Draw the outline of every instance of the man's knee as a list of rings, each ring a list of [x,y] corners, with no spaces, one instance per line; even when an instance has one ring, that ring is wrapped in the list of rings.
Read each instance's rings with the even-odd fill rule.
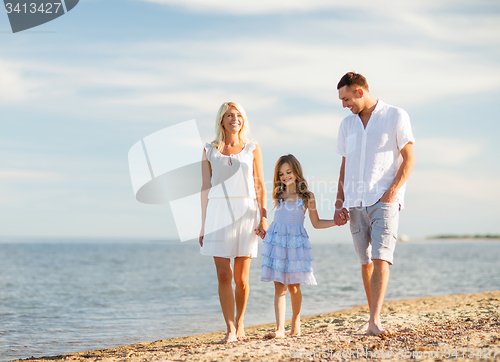
[[[361,266],[363,271],[364,270],[369,270],[373,269],[373,261],[368,262],[370,263],[362,264]]]
[[[381,259],[373,259],[373,269],[376,270],[384,270],[388,269],[391,264],[391,263],[385,260]]]

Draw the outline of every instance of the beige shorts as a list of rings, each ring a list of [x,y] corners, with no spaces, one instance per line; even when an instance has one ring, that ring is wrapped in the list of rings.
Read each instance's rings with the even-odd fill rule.
[[[393,256],[396,244],[399,218],[399,211],[400,207],[398,203],[384,203],[379,201],[373,205],[368,207],[358,207],[349,209],[350,223],[350,227],[355,249],[362,265],[371,263],[373,259],[378,259],[386,261],[392,265],[393,263]]]

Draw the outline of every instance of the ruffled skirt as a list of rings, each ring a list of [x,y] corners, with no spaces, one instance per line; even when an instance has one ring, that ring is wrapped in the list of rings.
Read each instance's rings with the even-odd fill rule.
[[[265,282],[274,281],[284,284],[300,284],[317,285],[310,262],[314,259],[311,252],[311,245],[305,228],[300,224],[276,223],[272,223],[267,231],[262,252],[263,259],[261,280]]]
[[[206,214],[205,229],[203,244],[199,252],[203,255],[230,258],[246,256],[257,257],[258,253],[258,238],[254,230],[258,226],[259,216],[257,201],[251,198],[211,198],[208,202]]]

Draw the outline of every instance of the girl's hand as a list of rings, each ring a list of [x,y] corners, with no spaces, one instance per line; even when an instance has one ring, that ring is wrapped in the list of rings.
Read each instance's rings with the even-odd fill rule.
[[[266,235],[266,231],[268,227],[267,223],[267,219],[262,219],[261,221],[255,230],[254,230],[258,236],[263,240]]]
[[[343,208],[339,210],[337,210],[335,211],[334,216],[334,220],[337,226],[345,225],[349,220],[349,213],[347,209]]]

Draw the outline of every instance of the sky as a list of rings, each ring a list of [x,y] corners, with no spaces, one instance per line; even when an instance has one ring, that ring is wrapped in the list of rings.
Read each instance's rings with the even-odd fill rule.
[[[336,88],[337,81],[348,71],[356,71],[367,77],[372,95],[409,112],[415,139],[416,165],[407,185],[405,208],[401,213],[399,233],[414,239],[440,234],[500,234],[499,214],[500,156],[498,103],[500,98],[500,3],[488,0],[466,1],[395,1],[277,0],[273,1],[189,0],[82,0],[70,13],[33,29],[13,34],[6,13],[0,16],[0,241],[18,237],[65,238],[132,238],[158,240],[178,238],[170,205],[147,205],[135,200],[128,165],[128,149],[153,132],[195,118],[203,143],[213,140],[216,111],[223,102],[231,100],[242,104],[248,115],[252,139],[257,140],[263,151],[265,180],[271,181],[275,162],[283,154],[293,153],[298,159],[319,203],[320,217],[331,219],[341,158],[335,151],[338,127],[349,111],[341,106]],[[342,241],[351,239],[348,226],[316,231],[306,222],[311,239]]]

